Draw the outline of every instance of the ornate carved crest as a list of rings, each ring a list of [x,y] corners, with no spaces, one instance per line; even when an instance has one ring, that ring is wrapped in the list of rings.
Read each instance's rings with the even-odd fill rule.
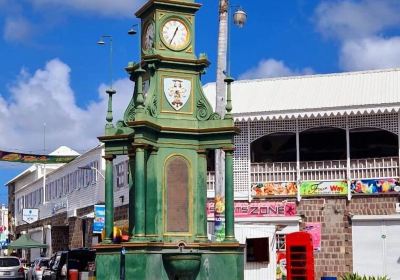
[[[164,78],[164,93],[166,98],[171,106],[177,111],[178,111],[186,104],[189,99],[191,92],[191,82],[190,80],[175,78]]]

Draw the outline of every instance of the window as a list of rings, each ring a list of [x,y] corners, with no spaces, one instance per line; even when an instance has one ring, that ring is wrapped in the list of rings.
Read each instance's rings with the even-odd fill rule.
[[[46,184],[45,189],[45,197],[46,201],[50,200],[50,185],[48,184]]]
[[[67,175],[62,178],[63,186],[63,193],[64,195],[68,194],[68,190],[69,186],[68,181],[68,175]]]
[[[265,238],[250,238],[246,239],[246,261],[249,262],[268,262],[269,260],[269,240],[266,236]]]
[[[125,162],[121,162],[123,163],[120,163],[115,166],[116,172],[116,184],[117,188],[121,188],[124,187],[125,183]]]
[[[125,177],[126,179],[125,178],[126,182],[125,180],[126,184],[127,186],[129,182],[129,172],[130,174],[129,165],[129,161],[125,161],[125,169],[126,173],[125,171],[126,175]]]
[[[276,234],[276,250],[279,251],[285,251],[286,249],[286,247],[285,234]]]
[[[56,197],[60,198],[62,195],[62,180],[60,179],[59,178],[56,182],[56,187],[57,191],[56,189],[57,194]]]

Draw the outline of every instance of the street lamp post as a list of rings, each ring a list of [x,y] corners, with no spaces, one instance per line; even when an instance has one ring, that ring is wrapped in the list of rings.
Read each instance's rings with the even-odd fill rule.
[[[106,92],[109,96],[108,101],[108,108],[106,118],[107,123],[106,126],[106,135],[107,133],[107,128],[111,128],[113,127],[112,120],[113,122],[112,107],[112,97],[116,92],[116,91],[113,87],[113,67],[112,69],[113,63],[113,39],[112,35],[102,35],[97,43],[99,45],[103,45],[107,44],[105,40],[108,40],[110,48],[109,57],[109,70],[110,88],[106,90]]]
[[[233,7],[237,9],[236,10],[233,16],[233,23],[240,28],[243,27],[247,19],[247,15],[241,7],[229,5],[229,0],[220,0],[219,5],[219,25],[218,48],[217,74],[216,81],[216,112],[221,115],[221,118],[224,118],[227,107],[225,96],[226,94],[226,82],[229,88],[233,80],[230,76],[230,24],[229,15]],[[224,178],[225,172],[225,155],[223,150],[215,150],[215,176],[216,180],[215,191],[215,206],[218,203],[225,202],[225,182]],[[215,211],[214,216],[215,220],[214,227],[214,233],[216,241],[223,241],[225,238],[224,211],[220,212]],[[228,107],[232,107],[230,103]]]

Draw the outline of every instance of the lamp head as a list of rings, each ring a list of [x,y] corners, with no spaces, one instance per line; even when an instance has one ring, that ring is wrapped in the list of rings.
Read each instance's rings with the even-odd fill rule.
[[[132,29],[129,29],[128,33],[129,35],[133,35],[137,34],[137,32],[134,28],[130,28]]]
[[[233,20],[235,25],[241,28],[242,27],[243,27],[247,20],[247,15],[245,11],[240,7],[235,11],[235,12],[233,16]]]
[[[133,24],[131,28],[129,29],[128,33],[129,35],[133,35],[137,34],[137,32],[134,27],[136,27],[139,25],[137,24]]]
[[[102,37],[98,40],[97,44],[100,45],[105,45],[105,43]]]

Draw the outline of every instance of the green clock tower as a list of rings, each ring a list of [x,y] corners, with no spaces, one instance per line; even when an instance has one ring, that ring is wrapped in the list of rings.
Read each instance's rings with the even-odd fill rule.
[[[230,85],[233,80],[227,76],[226,81],[228,85],[226,112],[223,120],[212,108],[203,93],[200,78],[209,63],[205,54],[195,57],[195,13],[201,6],[192,0],[149,0],[135,15],[141,19],[141,60],[138,64],[130,63],[126,69],[136,86],[123,118],[114,125],[112,121],[112,100],[113,90],[108,91],[110,96],[105,135],[98,138],[105,144],[106,175],[105,192],[106,212],[105,239],[97,248],[96,267],[97,279],[173,279],[243,279],[243,248],[234,238],[233,182],[233,137],[238,131],[234,126],[231,111]],[[207,191],[206,183],[207,154],[221,148],[225,151],[225,199],[220,206],[225,208],[225,242],[211,242],[207,236],[207,217],[206,213]],[[117,244],[112,243],[114,217],[113,194],[113,160],[120,155],[129,155],[129,241]]]

